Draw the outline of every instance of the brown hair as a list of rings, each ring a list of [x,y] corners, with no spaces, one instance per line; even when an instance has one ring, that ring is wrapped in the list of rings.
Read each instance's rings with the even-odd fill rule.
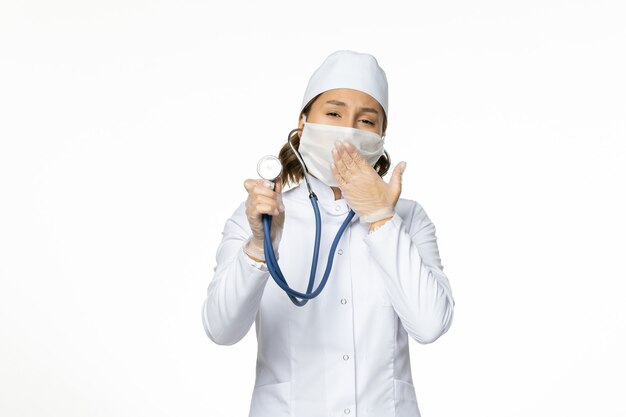
[[[303,169],[297,157],[289,145],[289,143],[285,143],[281,149],[278,156],[283,168],[280,176],[284,187],[292,183],[296,186],[304,177]],[[382,156],[376,162],[373,167],[381,178],[387,173],[391,165],[391,161],[386,149]],[[302,110],[301,115],[308,116],[312,106],[315,101],[321,94],[319,94],[311,100]],[[291,142],[296,149],[299,149],[300,137],[300,132],[292,136]],[[383,111],[383,119],[382,130],[384,136],[387,126],[387,118]]]

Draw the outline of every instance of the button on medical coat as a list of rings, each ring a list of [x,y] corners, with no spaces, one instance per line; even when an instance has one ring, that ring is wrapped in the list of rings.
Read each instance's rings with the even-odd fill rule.
[[[251,234],[243,202],[226,223],[217,253],[217,262],[202,310],[204,329],[211,340],[221,345],[230,345],[242,340],[254,322],[258,344],[256,380],[251,399],[250,417],[420,417],[411,375],[408,336],[420,343],[431,343],[448,330],[453,317],[454,299],[439,256],[434,226],[421,206],[415,201],[399,198],[392,219],[369,235],[367,223],[360,223],[356,214],[337,246],[330,277],[321,294],[302,307],[296,307],[270,276],[265,265],[252,260],[241,249]],[[315,220],[306,185],[303,180],[298,186],[284,192],[285,220],[278,261],[286,280],[293,289],[304,292],[308,284],[315,233]],[[318,198],[322,223],[319,266],[317,270],[316,287],[323,275],[331,244],[349,209],[345,199],[335,200],[332,189],[314,177],[310,177],[311,185]]]

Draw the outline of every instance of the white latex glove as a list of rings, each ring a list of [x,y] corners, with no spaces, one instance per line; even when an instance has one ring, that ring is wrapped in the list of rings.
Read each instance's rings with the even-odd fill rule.
[[[334,161],[331,167],[332,171],[346,200],[351,208],[358,214],[362,223],[372,223],[376,221],[393,217],[395,205],[400,197],[402,186],[402,175],[406,167],[406,162],[400,162],[393,171],[389,183],[385,182],[351,143],[337,141],[332,152]]]
[[[282,180],[279,178],[275,183],[275,190],[271,190],[271,182],[261,179],[248,179],[243,183],[248,193],[248,197],[245,203],[247,219],[253,234],[244,246],[244,251],[250,256],[258,260],[265,261],[264,250],[264,229],[262,219],[262,214],[273,215],[270,234],[274,251],[277,251],[282,235],[282,231],[284,224],[285,216],[284,212],[285,208],[282,199]]]

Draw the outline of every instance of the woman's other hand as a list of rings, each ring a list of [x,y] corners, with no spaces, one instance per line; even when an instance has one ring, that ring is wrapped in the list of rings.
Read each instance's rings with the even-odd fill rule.
[[[264,229],[262,219],[262,214],[268,214],[273,216],[270,235],[275,251],[281,239],[285,216],[284,212],[285,210],[282,198],[282,180],[279,178],[275,183],[275,190],[271,190],[271,185],[268,180],[260,179],[248,179],[244,181],[244,186],[249,195],[245,203],[246,211],[246,215],[252,232],[251,243],[253,247],[254,258],[260,260],[264,260],[263,252],[264,244]]]

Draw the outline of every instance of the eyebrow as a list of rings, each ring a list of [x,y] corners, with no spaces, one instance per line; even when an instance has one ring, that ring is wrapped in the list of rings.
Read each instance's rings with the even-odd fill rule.
[[[360,109],[361,112],[367,112],[376,114],[380,114],[379,113],[376,109],[372,108],[365,107]],[[330,100],[325,103],[329,104],[333,104],[339,106],[346,106],[346,103],[336,100]]]

